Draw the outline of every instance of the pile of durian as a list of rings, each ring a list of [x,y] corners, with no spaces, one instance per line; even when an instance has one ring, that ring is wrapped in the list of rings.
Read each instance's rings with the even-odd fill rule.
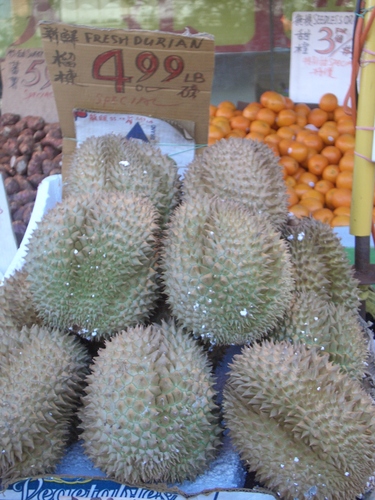
[[[271,149],[259,142],[235,138],[219,141],[196,156],[181,180],[174,161],[149,144],[115,135],[87,139],[76,151],[64,181],[63,201],[48,212],[31,236],[25,265],[0,287],[0,444],[0,476],[3,487],[19,478],[52,473],[68,443],[78,435],[90,460],[110,477],[127,484],[146,485],[182,482],[204,472],[219,452],[223,433],[227,432],[249,471],[255,472],[258,482],[283,499],[351,500],[364,493],[375,470],[375,413],[372,378],[373,356],[371,332],[359,315],[359,287],[340,241],[331,228],[311,218],[298,220],[290,216],[281,168]],[[233,345],[243,346],[228,367],[228,378],[219,405],[212,354]]]

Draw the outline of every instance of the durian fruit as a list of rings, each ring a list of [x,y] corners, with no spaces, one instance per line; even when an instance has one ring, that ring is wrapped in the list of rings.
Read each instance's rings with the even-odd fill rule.
[[[344,372],[361,381],[366,370],[369,353],[363,329],[360,322],[358,313],[352,310],[347,310],[343,304],[336,304],[311,291],[295,292],[293,300],[284,317],[272,334],[272,338],[279,341],[286,340],[303,344],[308,348],[314,347],[323,354],[328,354],[331,362],[339,365]]]
[[[82,422],[84,446],[87,454],[96,466],[118,481],[132,484],[166,482],[177,482],[193,478],[204,471],[216,454],[220,443],[220,430],[213,386],[214,380],[206,355],[193,339],[172,323],[164,323],[160,325],[137,326],[124,331],[110,339],[96,357],[86,390],[80,415]]]
[[[74,154],[65,179],[63,191],[64,196],[74,195],[79,196],[83,193],[91,193],[96,189],[128,191],[148,197],[160,213],[161,225],[165,225],[170,213],[179,201],[181,184],[179,179],[177,165],[171,158],[164,154],[156,147],[149,143],[133,139],[127,139],[123,136],[114,134],[106,134],[98,137],[92,136],[83,141]]]
[[[325,293],[327,299],[337,304],[342,304],[348,309],[358,310],[359,304],[359,282],[354,276],[354,271],[350,263],[340,239],[329,225],[310,217],[303,217],[297,224],[289,225],[284,228],[283,235],[289,245],[294,269],[295,290],[307,289],[319,293]]]
[[[244,344],[260,338],[273,328],[282,317],[291,300],[293,286],[292,273],[287,246],[263,214],[253,213],[241,203],[217,198],[210,199],[202,198],[182,203],[174,212],[164,241],[163,270],[162,279],[165,286],[165,292],[173,314],[184,327],[209,344]]]
[[[315,348],[308,349],[304,346],[284,341],[280,342],[264,341],[261,345],[257,344],[250,348],[244,347],[241,354],[234,356],[228,381],[223,396],[224,420],[234,444],[250,470],[255,471],[257,480],[286,500],[313,498],[317,500],[352,500],[364,491],[368,479],[375,469],[375,410],[372,400],[363,390],[358,382],[340,371],[340,367],[329,362],[328,355],[320,355]]]
[[[0,328],[16,328],[20,329],[24,326],[30,327],[35,324],[40,324],[41,320],[33,304],[28,282],[26,281],[27,274],[25,270],[16,270],[13,274],[5,279],[3,284],[0,288]]]
[[[204,150],[202,154],[197,155],[186,171],[183,184],[183,199],[198,199],[203,196],[227,198],[243,203],[254,211],[259,213],[269,218],[273,226],[278,230],[282,229],[288,220],[288,199],[281,167],[273,152],[266,144],[248,139],[237,138],[221,139]]]
[[[70,435],[70,426],[83,390],[84,378],[87,374],[89,359],[86,350],[75,336],[63,333],[56,329],[50,330],[36,325],[30,328],[24,327],[20,330],[10,329],[0,331],[0,447],[0,479],[3,487],[21,478],[53,472],[54,468],[63,455]]]
[[[149,200],[126,193],[101,191],[76,197],[67,197],[47,213],[32,235],[26,260],[26,269],[34,303],[45,323],[64,330],[70,329],[89,339],[100,339],[111,335],[119,330],[146,320],[153,308],[158,295],[158,289],[155,265],[157,257],[155,232],[159,229],[155,222],[157,218],[156,211]]]

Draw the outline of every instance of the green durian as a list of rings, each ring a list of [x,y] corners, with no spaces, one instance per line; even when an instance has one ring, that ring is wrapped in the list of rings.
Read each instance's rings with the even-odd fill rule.
[[[343,304],[334,304],[318,294],[310,291],[296,292],[292,302],[283,319],[277,326],[272,334],[272,338],[279,341],[286,340],[303,344],[308,348],[315,347],[319,352],[328,354],[331,362],[339,364],[342,370],[351,376],[361,381],[365,373],[369,354],[364,332],[359,320],[359,314],[351,309],[347,310]]]
[[[172,323],[159,325],[135,326],[111,338],[99,352],[87,381],[87,386],[80,415],[82,422],[84,447],[89,458],[110,477],[122,482],[134,484],[164,482],[177,482],[193,478],[204,470],[215,456],[220,443],[221,430],[218,423],[217,407],[215,403],[214,379],[206,355],[193,339]]]
[[[289,245],[294,271],[295,286],[296,290],[310,290],[325,294],[327,299],[337,304],[342,304],[348,309],[358,310],[360,293],[359,282],[354,276],[354,272],[340,239],[330,226],[311,217],[304,217],[297,222],[284,228],[283,235]]]
[[[223,400],[224,420],[234,444],[249,469],[256,472],[256,477],[262,484],[276,492],[284,500],[311,498],[318,500],[352,500],[364,491],[369,477],[375,471],[375,411],[372,399],[363,390],[358,382],[340,371],[340,367],[331,363],[326,355],[320,355],[316,349],[308,349],[304,346],[283,341],[277,343],[265,341],[261,345],[257,344],[250,348],[244,347],[241,354],[234,356],[227,384],[224,389]]]
[[[273,328],[282,317],[291,300],[293,286],[292,273],[287,246],[278,233],[263,214],[252,213],[244,204],[216,198],[209,200],[205,197],[180,204],[174,213],[164,241],[163,268],[162,280],[165,286],[165,293],[173,314],[183,326],[205,341],[214,344],[245,344],[260,338]]]
[[[3,486],[21,478],[53,472],[54,468],[63,455],[70,436],[70,426],[83,390],[84,378],[88,372],[89,357],[86,350],[75,336],[35,325],[30,328],[24,327],[20,330],[12,330],[0,331],[0,450],[0,478]]]
[[[155,234],[158,229],[156,211],[149,200],[126,193],[101,191],[76,197],[67,197],[47,213],[33,233],[29,245],[26,261],[30,291],[37,309],[45,324],[65,330],[72,330],[89,339],[107,337],[119,330],[146,320],[154,306],[158,295],[158,289],[156,269],[157,245]]]
[[[3,284],[0,288],[0,328],[13,328],[20,329],[24,326],[30,327],[35,324],[42,324],[40,319],[32,301],[32,297],[29,289],[29,285],[26,279],[27,275],[26,271],[22,269],[16,271],[10,276],[5,279]]]
[[[89,137],[77,148],[74,154],[65,179],[63,190],[64,196],[72,195],[77,196],[83,193],[93,193],[96,189],[127,191],[148,197],[158,210],[161,218],[161,225],[165,225],[170,213],[179,201],[181,184],[176,163],[152,144],[132,139],[127,139],[123,136],[114,134],[107,134],[97,137]]]
[[[248,139],[234,138],[220,140],[204,150],[202,154],[197,155],[186,171],[183,184],[183,199],[198,199],[204,196],[226,198],[243,203],[254,211],[270,219],[273,226],[278,230],[282,229],[288,220],[288,199],[281,167],[273,152],[266,144]]]

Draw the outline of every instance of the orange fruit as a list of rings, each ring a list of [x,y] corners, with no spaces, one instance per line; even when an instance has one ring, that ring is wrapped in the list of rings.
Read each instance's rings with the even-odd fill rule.
[[[335,146],[333,145],[329,145],[331,146],[326,146],[321,150],[320,154],[325,157],[327,158],[329,164],[338,164],[342,156],[342,154],[340,150]]]
[[[308,122],[307,121],[307,115],[306,115],[303,113],[297,112],[296,124],[297,124],[302,128],[306,126]]]
[[[321,175],[324,180],[327,180],[332,182],[335,183],[337,176],[340,171],[338,166],[330,164],[325,167]]]
[[[312,132],[308,129],[302,128],[296,134],[295,140],[299,142],[304,142],[305,137],[306,137]]]
[[[259,142],[263,142],[265,137],[262,133],[255,131],[251,131],[244,137],[247,139],[251,139]]]
[[[355,144],[355,138],[356,137],[351,134],[342,134],[336,139],[335,144],[335,146],[343,153],[347,152],[351,150],[354,150]]]
[[[308,147],[307,150],[308,150],[306,159],[302,162],[301,161],[301,166],[302,166],[307,169],[309,159],[313,156],[319,153],[318,152],[316,149]]]
[[[256,120],[259,120],[264,121],[270,125],[271,127],[275,122],[276,116],[275,112],[268,108],[265,107],[260,109],[259,110],[256,115]]]
[[[307,157],[308,155],[308,148],[303,144],[292,140],[287,150],[287,154],[296,160],[300,163],[304,161]]]
[[[350,216],[350,211],[351,213],[350,207],[342,206],[339,207],[334,209],[333,211],[334,215],[346,215]]]
[[[281,111],[282,109],[286,108],[286,100],[284,96],[280,94],[275,91],[266,91],[261,94],[260,98],[260,102],[263,106],[268,108],[277,113]]]
[[[287,139],[294,140],[296,135],[294,130],[291,128],[287,126],[281,126],[281,127],[277,129],[276,133],[283,139]]]
[[[299,218],[306,216],[307,218],[310,214],[310,213],[307,207],[302,205],[299,203],[289,207],[288,211],[296,217]]]
[[[295,174],[298,170],[299,166],[299,164],[297,160],[290,156],[285,155],[280,157],[279,162],[282,166],[287,174],[291,176]]]
[[[294,110],[290,109],[283,109],[277,114],[276,119],[276,125],[279,127],[285,126],[289,126],[295,124],[297,120],[297,114]]]
[[[337,129],[336,125],[332,125],[327,122],[318,130],[318,134],[322,139],[324,143],[324,144],[329,145],[334,145],[334,144],[336,140],[339,136],[340,135]]]
[[[240,129],[237,128],[232,130],[224,137],[226,138],[235,137],[244,138],[246,134],[246,132]]]
[[[328,166],[329,162],[327,158],[321,154],[319,152],[308,159],[307,166],[309,172],[318,176],[322,175],[324,169]]]
[[[242,130],[246,132],[249,132],[250,128],[250,119],[246,117],[241,114],[242,115],[236,115],[231,118],[230,119],[230,126],[234,129],[238,129]]]
[[[278,147],[277,144],[271,143],[267,143],[263,138],[263,141],[273,152],[276,157],[278,157],[280,156],[280,152]]]
[[[289,127],[294,130],[295,133],[298,134],[298,132],[302,131],[304,129],[296,123],[295,124],[291,124]]]
[[[319,200],[323,205],[325,201],[325,195],[322,193],[321,193],[314,189],[302,193],[301,197],[301,201],[302,200],[306,198],[313,198]]]
[[[352,172],[347,170],[348,171],[340,171],[336,179],[336,187],[341,188],[352,189],[353,179],[353,174]]]
[[[340,171],[353,171],[354,167],[354,153],[352,152],[346,152],[341,158],[338,164]]]
[[[221,106],[223,107],[218,107],[218,108],[215,115],[217,117],[224,117],[229,119],[230,118],[233,116],[234,116],[234,111],[232,108],[225,106]]]
[[[321,179],[317,181],[314,187],[315,190],[325,195],[330,189],[334,188],[334,183],[328,180],[322,179]]]
[[[337,106],[333,113],[334,113],[334,119],[337,123],[340,119],[344,118],[348,118],[352,119],[350,115],[345,111],[343,106],[339,105],[340,106]]]
[[[212,124],[210,125],[209,126],[209,130],[208,137],[209,139],[217,141],[218,140],[224,138],[224,133],[222,129],[213,124]]]
[[[294,111],[296,111],[296,113],[301,113],[306,115],[306,116],[310,113],[311,109],[306,103],[296,103],[294,106]]]
[[[271,133],[266,136],[265,138],[265,142],[273,144],[278,145],[282,139],[280,138],[282,137],[278,136],[274,130],[271,130]]]
[[[352,190],[345,188],[334,188],[334,191],[331,196],[330,201],[333,207],[336,208],[343,206],[350,207],[351,205]]]
[[[302,195],[302,194],[306,192],[307,191],[312,190],[312,187],[307,183],[302,182],[298,182],[294,187],[294,190],[299,197],[300,199]]]
[[[315,198],[307,197],[306,195],[306,197],[300,200],[299,204],[308,208],[310,214],[314,213],[317,210],[323,208],[323,202]]]
[[[333,212],[329,209],[324,207],[323,208],[315,210],[312,215],[314,219],[315,219],[327,224],[331,224],[330,223],[334,216]]]
[[[306,135],[303,137],[302,142],[308,147],[313,148],[318,152],[319,152],[323,149],[324,145],[323,139],[316,133],[309,131],[308,131]]]
[[[288,186],[293,188],[297,183],[296,179],[292,176],[288,175],[285,178],[285,184]]]
[[[236,106],[233,102],[226,100],[219,102],[218,106],[218,109],[223,108],[225,108],[224,107],[232,110],[232,111],[236,110]]]
[[[281,156],[288,155],[288,150],[290,146],[293,141],[290,139],[286,139],[282,138],[278,144]]]
[[[325,206],[332,210],[337,207],[333,206],[332,199],[334,193],[338,188],[335,187],[331,189],[325,194]]]
[[[346,215],[337,215],[335,216],[334,216],[330,223],[331,227],[338,227],[349,226],[350,224],[350,216]]]
[[[266,122],[261,120],[256,119],[250,123],[250,132],[256,132],[264,135],[263,136],[263,137],[267,136],[270,133],[271,129],[270,125]]]
[[[212,118],[211,124],[216,126],[222,130],[225,137],[231,130],[231,128],[229,120],[227,117],[220,116],[216,116]]]
[[[286,109],[294,109],[294,103],[292,99],[288,97],[285,97]]]
[[[340,118],[337,122],[337,129],[340,135],[347,133],[353,135],[354,137],[355,133],[355,127],[353,121],[350,117],[342,117],[344,118]]]
[[[294,180],[295,178],[298,184],[299,180],[299,179],[302,174],[307,172],[307,170],[301,166],[299,166],[299,168],[297,172],[293,176]]]
[[[257,114],[260,108],[261,109],[263,107],[260,103],[256,102],[251,102],[244,108],[242,112],[243,116],[244,116],[252,121],[253,120],[255,120]]]
[[[217,108],[218,107],[212,104],[210,104],[209,109],[209,116],[215,116]]]
[[[289,186],[287,186],[287,193],[289,205],[290,206],[297,204],[299,202],[299,198],[295,191],[294,191],[293,187]]]
[[[320,128],[328,119],[328,113],[325,111],[319,108],[315,108],[311,110],[307,116],[307,121],[308,123],[313,125],[318,128]]]
[[[301,174],[298,180],[299,180],[299,183],[304,183],[308,185],[312,188],[314,187],[318,180],[318,176],[317,176],[310,172],[305,172]]]
[[[338,100],[336,96],[332,93],[326,93],[321,96],[321,97],[319,101],[319,108],[327,112],[334,111],[338,105]]]

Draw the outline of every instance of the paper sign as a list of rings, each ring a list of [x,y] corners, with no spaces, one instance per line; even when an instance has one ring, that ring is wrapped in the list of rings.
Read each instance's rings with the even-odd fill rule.
[[[183,176],[186,167],[194,158],[195,149],[194,132],[194,122],[187,123],[178,121],[168,122],[156,118],[139,115],[116,114],[95,112],[84,110],[74,110],[77,146],[90,136],[99,136],[110,133],[119,134],[129,139],[138,139],[152,144],[159,148],[162,153],[168,155],[176,162],[180,175]],[[188,126],[191,133],[186,130]]]
[[[150,31],[107,29],[99,29],[59,23],[40,23],[44,50],[54,91],[63,136],[67,139],[75,139],[75,131],[73,109],[85,109],[101,112],[135,114],[170,120],[189,120],[195,123],[194,139],[197,144],[207,143],[208,133],[209,108],[214,66],[214,42],[211,38],[198,35],[182,35]]]
[[[340,104],[342,104],[349,88],[351,75],[352,49],[352,42],[355,14],[344,12],[294,12],[292,19],[292,28],[289,97],[295,102],[318,103],[322,94],[330,92],[336,95]]]
[[[9,265],[16,253],[18,248],[12,227],[12,224],[9,210],[7,197],[2,176],[0,173],[0,232],[1,236],[0,249],[0,284],[3,279],[6,271]]]
[[[49,77],[43,50],[39,49],[16,49],[10,48],[7,52],[5,59],[1,65],[3,87],[2,102],[2,113],[10,112],[18,114],[22,117],[29,115],[39,116],[43,117],[46,122],[53,123],[58,121],[58,116],[51,83]]]
[[[255,492],[240,490],[217,490],[210,493],[209,492],[191,496],[189,494],[189,500],[275,500],[276,497],[267,493]],[[159,492],[151,490],[147,490],[146,496],[144,489],[141,489],[141,495],[137,496],[131,495],[131,498],[148,498],[163,500],[186,500],[188,497],[167,492]],[[125,498],[130,498],[129,496],[119,497],[115,497],[101,496],[100,498],[96,497],[89,497],[64,496],[60,496],[58,500],[119,500]]]

